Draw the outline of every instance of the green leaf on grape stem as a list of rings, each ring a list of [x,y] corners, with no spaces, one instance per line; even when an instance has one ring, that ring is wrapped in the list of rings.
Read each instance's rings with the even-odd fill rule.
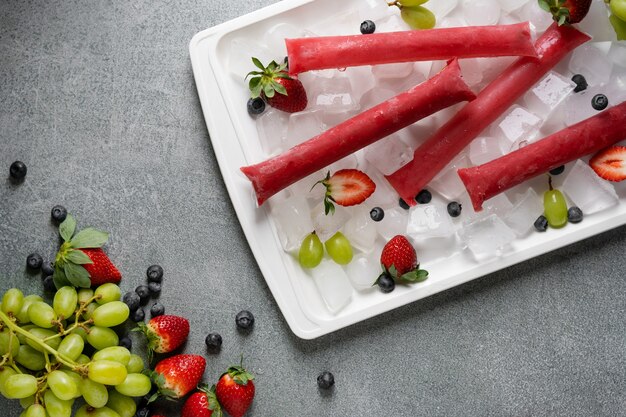
[[[68,254],[66,256],[66,260],[72,263],[80,265],[85,264],[93,264],[93,261],[83,252],[79,250],[70,250]]]
[[[77,248],[99,248],[103,246],[108,239],[108,233],[104,232],[91,228],[86,228],[76,234],[72,240],[72,247]]]
[[[64,266],[64,270],[66,278],[72,285],[76,287],[89,288],[91,285],[90,276],[86,269],[82,266],[68,262]]]
[[[76,226],[76,222],[72,215],[68,214],[65,220],[60,224],[59,228],[59,232],[64,241],[66,242],[70,241],[75,231]]]

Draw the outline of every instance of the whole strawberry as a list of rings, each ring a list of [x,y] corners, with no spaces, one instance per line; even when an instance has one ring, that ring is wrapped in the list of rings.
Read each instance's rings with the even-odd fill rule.
[[[380,259],[381,265],[385,273],[392,277],[395,281],[414,282],[421,282],[428,278],[428,272],[424,270],[419,269],[419,263],[417,259],[416,251],[406,237],[401,235],[397,235],[389,240],[383,248]]]
[[[275,108],[290,113],[299,112],[306,108],[308,101],[305,89],[299,80],[292,78],[288,75],[286,62],[280,65],[273,61],[266,67],[256,58],[252,58],[254,65],[262,71],[251,71],[246,77],[252,76],[249,81],[249,86],[252,98],[261,97],[270,105]]]
[[[182,397],[196,388],[201,379],[205,369],[206,361],[202,356],[189,354],[180,354],[165,359],[157,363],[151,376],[153,381],[157,386],[158,392],[153,395],[150,400],[153,401],[159,396],[163,396],[172,399],[177,399]]]
[[[592,0],[539,0],[539,4],[541,8],[551,13],[555,21],[560,25],[577,23],[583,20],[583,19],[587,14],[592,4]]]
[[[221,407],[215,395],[215,386],[213,386],[209,389],[205,384],[198,387],[198,391],[194,393],[188,398],[183,407],[181,413],[181,417],[222,417]]]
[[[66,218],[59,226],[59,232],[64,242],[61,246],[55,258],[53,278],[57,288],[67,285],[86,288],[92,286],[96,286],[106,283],[119,283],[122,277],[119,271],[101,248],[108,239],[108,233],[91,228],[84,229],[75,234],[76,221],[69,213]]]
[[[150,356],[152,352],[161,353],[169,353],[181,346],[187,339],[190,329],[189,321],[182,317],[171,315],[162,315],[153,318],[146,324],[140,322],[138,329],[144,333],[148,340],[148,351]]]
[[[220,378],[216,386],[216,396],[223,409],[232,417],[242,417],[250,406],[253,400],[255,392],[255,386],[253,381],[254,376],[246,371],[242,366],[231,366]]]

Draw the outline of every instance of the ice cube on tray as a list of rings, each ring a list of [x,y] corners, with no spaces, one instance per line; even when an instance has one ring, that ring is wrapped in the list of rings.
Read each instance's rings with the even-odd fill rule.
[[[504,217],[504,222],[519,236],[524,236],[533,229],[533,225],[536,219],[543,213],[544,209],[541,197],[537,195],[533,188],[528,188],[528,190],[521,196]]]
[[[379,261],[373,257],[363,254],[357,254],[347,266],[345,267],[348,277],[354,288],[360,291],[369,290],[374,288],[373,286],[382,271]]]
[[[496,0],[463,0],[462,4],[463,8],[463,15],[468,24],[472,26],[481,26],[494,25],[498,23],[500,16],[501,10],[499,2]]]
[[[272,206],[272,214],[276,224],[277,228],[278,237],[284,250],[288,252],[298,250],[304,237],[314,229],[313,224],[310,218],[310,209],[306,197],[299,195],[294,195],[279,203]]]
[[[575,49],[569,63],[569,70],[574,74],[583,74],[587,82],[590,86],[596,86],[604,84],[608,82],[611,74],[613,64],[610,58],[593,43],[586,43]]]
[[[481,260],[495,256],[500,256],[507,245],[514,241],[516,237],[515,232],[508,226],[503,221],[500,217],[495,214],[472,220],[464,223],[458,234],[460,239],[473,255],[476,260]]]
[[[407,234],[415,240],[422,240],[430,238],[442,238],[452,236],[455,232],[455,227],[445,205],[437,203],[430,203],[426,204],[420,204],[410,209],[407,230]]]
[[[352,298],[353,288],[346,273],[343,268],[331,260],[323,259],[321,263],[316,267],[309,270],[316,285],[318,291],[328,308],[332,313],[336,313],[349,304]]]
[[[349,220],[348,219],[343,227],[343,233],[350,242],[352,246],[365,253],[369,253],[373,250],[377,235],[377,231],[375,223],[370,216],[369,211],[366,207],[360,206],[362,207],[357,207],[351,212],[351,216]]]
[[[610,208],[618,203],[618,196],[613,185],[598,176],[589,165],[581,160],[577,160],[571,169],[563,183],[562,190],[571,201],[582,210],[583,214],[588,215]]]

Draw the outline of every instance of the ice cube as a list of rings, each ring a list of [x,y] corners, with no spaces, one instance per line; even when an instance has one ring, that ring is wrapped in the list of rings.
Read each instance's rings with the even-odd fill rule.
[[[616,105],[626,101],[626,67],[615,67],[611,80],[607,86],[606,91],[608,91],[609,101],[610,99],[609,106]]]
[[[329,113],[344,113],[359,109],[358,104],[352,96],[352,89],[350,81],[347,77],[343,76],[329,78],[320,78],[314,83],[315,87],[311,93],[309,99],[311,103],[311,108],[315,109],[319,109]]]
[[[461,154],[452,161],[430,182],[429,187],[447,199],[452,200],[462,195],[465,191],[465,187],[458,175],[457,170],[460,168],[464,168],[469,166],[469,160],[465,154]]]
[[[519,236],[524,236],[532,229],[535,221],[543,212],[543,205],[542,198],[530,187],[513,206],[509,211],[504,218],[504,222]]]
[[[583,20],[577,24],[579,30],[588,34],[593,37],[593,42],[616,41],[616,34],[608,20],[609,11],[607,6],[603,0],[593,0],[590,8],[587,14]]]
[[[319,181],[326,177],[326,170],[320,170],[296,182],[288,187],[290,194],[296,196],[303,196],[311,200],[321,201],[324,197],[326,189],[322,184],[315,184]]]
[[[583,75],[590,86],[597,86],[608,82],[612,69],[612,62],[607,55],[591,43],[587,43],[582,45],[574,50],[569,65],[569,70],[576,75],[578,73]]]
[[[396,94],[395,92],[390,90],[377,87],[375,87],[370,90],[364,93],[359,102],[361,111],[364,111],[373,107],[395,96]]]
[[[425,81],[426,79],[421,70],[416,67],[414,63],[409,63],[412,67],[410,72],[406,76],[398,78],[377,78],[376,81],[380,87],[399,93],[408,90]],[[371,72],[373,72],[378,67],[374,67]]]
[[[358,9],[360,17],[360,21],[368,20],[377,21],[382,20],[390,15],[390,8],[386,1],[374,0],[360,0],[358,3]]]
[[[413,239],[420,240],[431,238],[441,238],[450,236],[455,233],[455,228],[445,206],[437,203],[430,203],[426,204],[420,204],[414,207],[409,210],[409,218],[407,228],[407,232]]]
[[[477,260],[481,260],[489,257],[501,255],[503,249],[513,241],[516,237],[515,232],[510,228],[494,213],[488,216],[475,219],[463,224],[463,228],[459,232],[459,236],[464,245],[467,246]]]
[[[345,74],[350,81],[351,85],[352,95],[358,102],[364,94],[375,86],[375,79],[372,75],[371,68],[368,66],[362,66],[360,67],[351,67],[346,69]]]
[[[521,106],[514,105],[500,120],[494,128],[492,132],[493,136],[505,138],[512,144],[522,139],[525,140],[532,140],[537,133],[536,130],[542,124],[542,119]]]
[[[315,109],[317,110],[307,110],[300,112],[292,113],[289,117],[287,132],[286,147],[290,148],[316,136],[326,130],[326,127],[321,120],[322,114],[321,110]]]
[[[311,212],[311,218],[314,229],[322,242],[324,242],[334,235],[338,231],[340,230],[350,217],[345,208],[336,204],[334,213],[325,214],[324,204],[321,202],[316,206],[315,206]]]
[[[478,137],[472,141],[469,147],[469,157],[472,163],[476,165],[480,165],[502,156],[503,152],[500,146],[500,139],[493,137]]]
[[[509,66],[515,61],[516,57],[496,57],[492,58],[474,58],[479,64],[482,71],[482,81],[480,84],[481,87],[492,81],[498,76]]]
[[[503,11],[507,13],[509,13],[515,10],[519,9],[526,4],[530,0],[499,0],[500,5]]]
[[[316,286],[321,296],[331,313],[336,313],[349,304],[352,298],[353,289],[346,273],[339,265],[330,260],[324,259],[317,267],[310,270],[312,276]]]
[[[598,94],[605,94],[609,101],[609,107],[614,105],[612,92],[605,86],[597,86],[593,87],[588,87],[586,90],[570,95],[564,103],[563,112],[565,115],[565,123],[568,127],[597,114],[600,112],[592,107],[592,98]]]
[[[390,175],[413,159],[413,154],[411,149],[402,141],[397,132],[366,147],[364,151],[366,160],[380,171],[384,175]]]
[[[565,179],[563,183],[562,190],[569,198],[572,202],[582,210],[585,215],[595,213],[604,210],[613,206],[618,203],[618,197],[612,184],[600,178],[593,170],[590,166],[581,160],[577,160]]]
[[[478,26],[493,25],[497,24],[500,17],[501,10],[500,5],[497,0],[463,0],[463,14],[468,24],[472,26]]]
[[[530,0],[522,7],[511,14],[518,16],[519,21],[529,21],[536,34],[541,34],[552,24],[553,20],[551,14],[540,8],[538,2],[535,0]]]
[[[271,109],[260,116],[256,122],[259,139],[263,150],[266,154],[271,155],[282,151],[284,147],[287,135],[287,128],[289,117],[287,113],[275,109]]]
[[[410,30],[410,28],[407,23],[406,24],[398,14],[393,14],[376,22],[376,33],[391,32]]]
[[[483,212],[490,214],[496,214],[501,217],[505,217],[512,209],[513,205],[508,198],[505,193],[501,193],[487,200],[483,204]]]
[[[304,35],[303,30],[289,23],[280,23],[271,27],[265,34],[263,38],[265,44],[270,51],[277,57],[286,56],[287,52],[285,44],[285,39],[290,38],[298,38]]]
[[[349,8],[351,9],[336,12],[329,14],[330,17],[317,23],[315,27],[317,33],[321,36],[350,35],[360,34],[360,13],[357,9]]]
[[[343,228],[343,233],[349,240],[352,246],[365,253],[368,253],[372,251],[377,236],[377,232],[375,222],[370,218],[369,210],[363,207],[360,207],[353,211],[352,215]]]
[[[447,16],[442,19],[438,19],[436,25],[436,27],[441,28],[447,28],[460,27],[467,26],[467,23],[462,17],[458,16]]]
[[[608,52],[608,56],[614,64],[626,68],[626,43],[622,42],[612,42]]]
[[[458,4],[458,0],[436,0],[438,1],[433,1],[428,4],[427,7],[430,11],[434,13],[437,19],[438,20],[442,19],[450,13],[456,8]]]
[[[346,272],[354,288],[361,291],[371,289],[382,271],[379,261],[371,256],[363,254],[357,254],[346,267]]]
[[[368,198],[367,202],[370,207],[374,207],[377,206],[385,208],[390,207],[397,207],[399,198],[397,193],[389,183],[380,173],[377,169],[369,164],[367,164],[363,171],[372,179],[376,185],[376,188],[373,194]]]
[[[407,229],[408,217],[408,211],[398,207],[393,207],[395,208],[386,209],[383,219],[375,224],[379,234],[387,241],[397,235],[405,234]]]
[[[298,250],[302,242],[303,238],[314,230],[313,223],[311,222],[309,205],[305,197],[300,195],[287,198],[286,200],[272,206],[272,216],[276,224],[278,237],[284,250],[287,252]]]
[[[268,65],[273,60],[278,59],[282,59],[273,52],[259,43],[252,42],[247,38],[235,38],[230,42],[230,46],[228,50],[227,66],[230,73],[234,80],[242,85],[247,85],[245,78],[247,73],[254,70],[258,70],[252,62],[251,57],[257,57],[264,65]]]
[[[403,63],[396,63],[384,64],[376,65],[372,67],[372,73],[378,82],[384,79],[391,78],[404,78],[410,75],[413,70],[413,63],[409,62]]]
[[[477,59],[460,59],[459,63],[463,76],[464,81],[471,87],[478,85],[483,79],[483,70],[480,61]]]
[[[571,94],[577,85],[569,79],[553,71],[551,71],[538,83],[527,92],[524,97],[524,101],[530,112],[543,115],[543,117],[547,119],[551,116],[553,111]]]

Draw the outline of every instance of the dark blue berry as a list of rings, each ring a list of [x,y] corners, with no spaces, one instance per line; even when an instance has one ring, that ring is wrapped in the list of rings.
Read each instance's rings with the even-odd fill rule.
[[[123,296],[122,300],[129,308],[130,311],[133,312],[137,310],[140,306],[141,302],[141,299],[139,295],[135,292],[128,292]]]
[[[429,203],[432,199],[432,195],[428,190],[424,189],[419,192],[415,198],[416,201],[421,204],[425,204]]]
[[[265,102],[262,98],[258,97],[254,98],[250,98],[247,103],[247,109],[249,114],[253,116],[259,115],[260,114],[264,112],[265,108],[266,107]]]
[[[54,221],[58,223],[59,223],[63,222],[66,218],[68,213],[66,208],[60,205],[56,205],[52,208],[51,212],[51,216]]]
[[[252,328],[255,320],[253,315],[250,311],[244,310],[237,313],[235,320],[238,328],[246,330]]]
[[[208,349],[212,351],[216,351],[220,350],[222,343],[222,338],[220,334],[216,333],[210,333],[206,336],[205,341],[205,343]]]
[[[608,98],[603,94],[596,94],[592,99],[591,104],[594,110],[601,111],[607,108],[609,103]]]
[[[149,417],[151,411],[149,407],[142,407],[138,409],[135,415],[137,417]]]
[[[377,222],[381,221],[384,217],[384,210],[380,207],[374,207],[370,212],[370,216],[373,221]]]
[[[31,253],[33,254],[28,255],[26,263],[27,263],[27,267],[31,270],[35,271],[40,269],[41,268],[43,263],[43,259],[40,255],[36,253]]]
[[[49,275],[43,279],[43,287],[45,292],[48,292],[53,293],[57,291],[56,287],[54,283],[53,276]]]
[[[9,173],[11,178],[15,180],[20,180],[24,178],[26,176],[27,172],[27,168],[25,164],[23,162],[19,161],[15,161],[10,165],[10,169]]]
[[[402,209],[407,210],[409,210],[410,206],[403,200],[405,199],[400,198],[399,201],[399,205]]]
[[[163,272],[164,272],[162,267],[158,265],[151,265],[147,270],[146,275],[147,273],[147,278],[149,282],[154,282],[161,283],[163,278]]]
[[[154,303],[150,309],[151,317],[155,317],[163,315],[165,312],[165,308],[162,304],[157,302],[158,303]]]
[[[573,206],[568,209],[568,221],[571,223],[580,223],[583,219],[583,213],[581,209],[579,207]]]
[[[146,285],[140,285],[135,289],[135,293],[140,297],[140,300],[141,304],[145,304],[150,298],[150,290],[148,286]]]
[[[550,174],[553,175],[559,175],[563,173],[565,169],[565,166],[563,165],[560,166],[555,168],[549,171]]]
[[[588,84],[584,76],[580,74],[576,74],[572,77],[572,81],[576,84],[576,86],[573,91],[578,92],[586,90],[588,86]]]
[[[138,309],[130,313],[130,319],[135,322],[140,322],[144,321],[145,317],[145,312],[143,308],[138,308]]]
[[[46,277],[52,275],[53,275],[54,271],[52,264],[49,262],[43,262],[41,267],[41,271],[42,277]]]
[[[154,297],[158,296],[161,291],[161,283],[157,282],[149,282],[148,285],[149,290],[152,296]]]
[[[360,32],[363,34],[371,34],[375,32],[376,28],[376,26],[374,22],[370,20],[366,20],[361,23],[360,28]]]
[[[547,230],[548,226],[548,222],[546,217],[542,215],[537,218],[538,219],[534,222],[534,226],[536,230],[540,232],[544,232]]]
[[[327,371],[323,371],[317,378],[317,383],[319,388],[324,389],[329,389],[333,386],[335,382],[333,374]]]
[[[378,278],[376,282],[376,283],[379,287],[379,290],[384,293],[388,293],[392,292],[395,288],[395,282],[392,277],[391,278],[388,274],[382,273]]]
[[[447,210],[448,214],[452,217],[458,217],[461,213],[462,209],[462,205],[459,203],[455,201],[451,202],[447,205]]]
[[[127,335],[126,335],[119,339],[119,341],[118,345],[124,347],[129,350],[132,350],[132,339]]]

